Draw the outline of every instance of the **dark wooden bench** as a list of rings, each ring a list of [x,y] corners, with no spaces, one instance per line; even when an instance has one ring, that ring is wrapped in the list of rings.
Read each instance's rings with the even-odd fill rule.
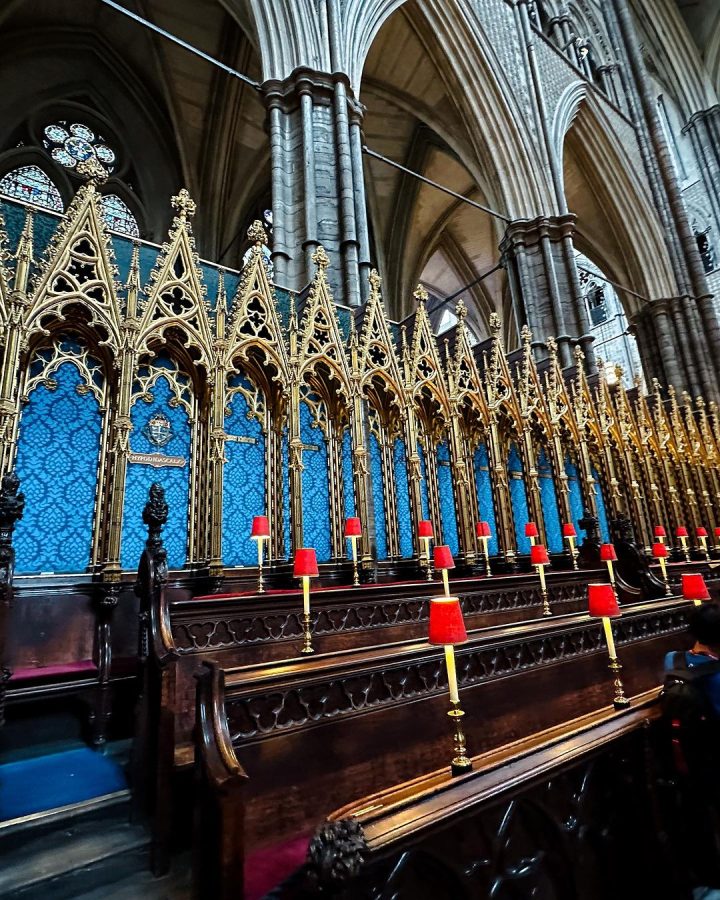
[[[659,783],[648,763],[657,717],[656,690],[634,698],[632,708],[619,712],[600,710],[476,757],[472,774],[453,780],[444,769],[363,798],[332,813],[311,840],[307,868],[295,879],[311,896],[317,893],[334,900],[359,900],[382,896],[428,900],[491,897],[581,897],[585,900],[650,897],[672,900],[686,896],[685,861],[681,857],[678,826],[661,801]]]
[[[210,662],[198,683],[196,782],[198,789],[195,836],[197,884],[204,886],[202,896],[230,897],[240,881],[244,852],[303,832],[344,801],[392,786],[450,761],[451,745],[443,651],[419,640],[323,655],[313,659],[243,667],[225,671]],[[458,648],[457,663],[470,753],[484,752],[604,707],[613,698],[600,624],[579,613],[470,631],[468,643]],[[638,693],[657,686],[664,653],[676,646],[691,605],[673,599],[633,605],[614,623],[627,693]]]

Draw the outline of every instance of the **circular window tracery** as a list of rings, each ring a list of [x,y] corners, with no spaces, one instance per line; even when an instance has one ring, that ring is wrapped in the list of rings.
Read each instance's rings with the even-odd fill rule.
[[[82,123],[61,120],[44,127],[43,144],[55,161],[69,169],[74,169],[79,162],[85,162],[95,158],[110,174],[114,171],[117,159],[116,153],[107,143],[104,138]]]

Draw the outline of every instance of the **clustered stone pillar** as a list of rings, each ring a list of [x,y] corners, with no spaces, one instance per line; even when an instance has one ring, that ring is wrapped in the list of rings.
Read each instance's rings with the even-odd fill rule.
[[[545,216],[530,220],[520,220],[510,223],[500,246],[505,266],[508,270],[511,294],[515,308],[524,308],[528,325],[537,339],[533,346],[537,362],[548,355],[543,338],[556,336],[561,364],[564,369],[573,365],[572,344],[579,343],[585,355],[588,372],[593,370],[592,338],[588,314],[581,292],[574,256],[572,237],[575,225],[575,216],[569,213],[561,216]]]
[[[275,281],[278,285],[299,291],[313,279],[312,255],[320,244],[325,248],[331,259],[328,275],[335,300],[350,306],[358,306],[367,297],[367,279],[370,269],[370,255],[363,171],[361,134],[362,108],[354,98],[348,77],[340,71],[330,74],[300,67],[283,81],[270,80],[262,86],[269,117],[273,202],[273,263],[275,267]]]
[[[708,109],[695,113],[683,130],[691,139],[692,144],[716,224],[715,238],[716,244],[720,233],[720,105],[716,105]]]

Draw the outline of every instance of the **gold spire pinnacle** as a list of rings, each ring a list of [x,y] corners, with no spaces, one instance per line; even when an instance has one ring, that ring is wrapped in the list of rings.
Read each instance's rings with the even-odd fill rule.
[[[328,269],[330,260],[323,246],[319,244],[312,257],[312,262],[316,265],[318,274],[322,272],[323,273]]]
[[[428,292],[422,284],[418,284],[415,291],[414,290],[413,296],[416,300],[421,306],[427,302],[429,298]]]
[[[255,246],[257,248],[267,243],[267,233],[263,224],[261,221],[256,219],[252,223],[248,229],[247,234],[248,238]]]
[[[497,312],[493,311],[489,318],[489,326],[492,337],[496,340],[498,339],[500,334],[501,328],[501,322]]]
[[[370,272],[368,279],[370,285],[371,293],[375,295],[379,294],[381,289],[382,281],[377,269],[373,268]]]
[[[196,211],[196,203],[190,196],[189,192],[186,188],[182,188],[179,193],[171,198],[171,203],[174,209],[178,210],[180,220],[183,221],[193,217]]]
[[[94,155],[88,159],[80,162],[75,166],[75,171],[91,185],[96,186],[106,181],[109,176],[109,172],[104,168]]]

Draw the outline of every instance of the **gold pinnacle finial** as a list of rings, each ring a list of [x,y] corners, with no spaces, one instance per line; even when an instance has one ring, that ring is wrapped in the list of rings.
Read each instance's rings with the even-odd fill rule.
[[[501,330],[501,323],[500,318],[496,312],[492,312],[489,318],[489,327],[493,338],[498,338]]]
[[[550,336],[546,341],[549,354],[553,358],[557,356],[558,347],[557,342],[554,337]]]
[[[576,363],[579,366],[581,362],[585,359],[585,355],[583,351],[579,345],[576,345],[573,352]]]
[[[378,269],[373,268],[370,272],[368,279],[372,292],[378,294],[380,290],[382,284],[382,280],[377,270]]]
[[[196,211],[196,203],[190,196],[189,192],[186,188],[182,188],[179,193],[171,198],[171,203],[174,208],[179,211],[179,216],[182,221],[193,217]]]
[[[462,322],[467,316],[468,311],[466,305],[461,298],[456,305],[456,314],[459,321]]]
[[[267,243],[267,233],[262,222],[256,219],[252,223],[248,229],[247,234],[250,241],[257,247]]]
[[[312,262],[317,266],[318,273],[325,272],[329,265],[329,258],[323,246],[319,244],[312,257]]]
[[[622,366],[617,363],[614,368],[614,373],[618,381],[621,381],[624,375],[624,370]]]
[[[426,303],[429,297],[428,292],[422,284],[418,284],[418,285],[413,295],[420,305]]]
[[[532,338],[532,333],[528,325],[524,324],[521,330],[521,338],[523,345],[527,348],[531,344]]]
[[[75,171],[89,183],[95,186],[104,182],[108,178],[109,174],[107,170],[103,167],[96,157],[93,156],[80,162],[75,166]]]

